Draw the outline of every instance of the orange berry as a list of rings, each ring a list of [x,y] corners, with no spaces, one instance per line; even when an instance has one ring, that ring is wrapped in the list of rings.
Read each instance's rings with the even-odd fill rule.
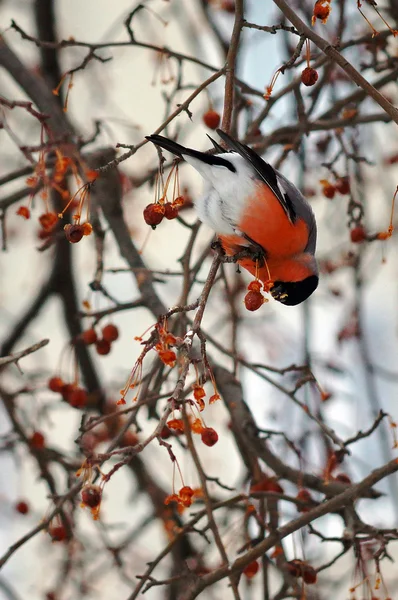
[[[88,222],[86,222],[81,225],[83,229],[83,235],[86,236],[90,235],[92,233],[93,229],[92,225]]]
[[[201,432],[201,436],[202,442],[206,445],[210,447],[216,444],[218,440],[218,435],[216,431],[212,428],[205,427]]]
[[[195,399],[198,400],[199,400],[206,396],[206,393],[202,386],[196,385],[194,388],[193,394]]]
[[[354,243],[360,243],[366,240],[366,231],[362,225],[358,225],[351,229],[350,234],[351,241]]]
[[[215,130],[219,126],[221,118],[219,113],[212,109],[209,109],[203,116],[203,121],[208,128]]]
[[[37,450],[42,450],[45,446],[45,439],[44,435],[40,432],[39,431],[35,431],[30,438],[29,442],[30,442],[31,447]]]
[[[247,289],[250,291],[256,292],[260,292],[262,285],[260,281],[259,280],[255,280],[251,282],[248,285]]]
[[[165,212],[165,208],[163,204],[157,203],[152,203],[147,205],[143,212],[144,219],[146,223],[155,229],[158,224],[160,224],[163,219]]]
[[[97,354],[102,355],[106,355],[110,353],[111,349],[111,343],[107,340],[103,339],[99,339],[96,343],[96,350]]]
[[[21,206],[16,212],[17,215],[21,216],[26,219],[29,219],[30,217],[30,212],[29,208],[25,207],[26,206]]]
[[[314,5],[312,21],[313,26],[316,20],[316,19],[320,19],[325,24],[327,20],[331,11],[330,3],[329,5],[330,0],[317,0]]]
[[[29,510],[29,505],[24,501],[20,501],[15,504],[15,510],[19,513],[23,515],[24,515],[28,514]]]
[[[163,363],[171,367],[174,367],[176,362],[176,354],[174,351],[170,350],[159,350],[158,354]]]
[[[78,243],[83,238],[84,234],[83,226],[81,225],[65,225],[64,229],[67,240],[71,243]]]
[[[102,333],[103,339],[109,342],[112,342],[117,340],[119,336],[119,331],[117,327],[116,326],[112,324],[108,324],[102,329]]]
[[[259,570],[259,564],[257,560],[250,562],[245,568],[244,567],[243,574],[249,579],[255,576]]]
[[[89,345],[94,344],[97,340],[97,334],[94,328],[92,328],[85,331],[83,331],[80,337],[85,345]]]
[[[250,311],[255,311],[259,309],[265,301],[265,299],[263,295],[259,292],[253,291],[248,291],[246,295],[245,296],[244,301],[246,309]]]
[[[64,385],[64,381],[59,377],[53,377],[49,379],[48,384],[48,388],[52,391],[56,393],[61,393],[61,390]]]
[[[82,489],[81,494],[82,503],[87,506],[91,508],[96,508],[101,503],[102,495],[102,489],[97,485],[88,484]]]
[[[310,67],[306,67],[302,72],[301,76],[301,80],[304,85],[308,86],[312,86],[317,82],[318,78],[318,73],[315,69]]]

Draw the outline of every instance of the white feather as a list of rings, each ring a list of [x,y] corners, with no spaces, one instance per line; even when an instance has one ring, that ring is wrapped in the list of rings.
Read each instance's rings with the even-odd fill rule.
[[[252,167],[237,153],[218,154],[218,156],[227,160],[234,165],[236,173],[223,166],[207,164],[196,158],[184,154],[184,159],[200,173],[205,181],[204,191],[202,196],[195,201],[195,206],[199,217],[202,222],[208,225],[219,234],[240,234],[238,226],[245,208],[247,198],[254,193],[257,185],[255,173]]]

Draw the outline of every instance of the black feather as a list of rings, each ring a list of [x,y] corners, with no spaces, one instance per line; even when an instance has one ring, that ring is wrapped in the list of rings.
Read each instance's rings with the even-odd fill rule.
[[[220,153],[226,153],[226,150],[211,137],[210,135],[206,134],[209,139],[212,143],[216,151]]]
[[[227,160],[217,156],[204,153],[193,149],[187,148],[174,141],[159,135],[155,134],[154,135],[146,136],[146,139],[158,146],[184,159],[184,155],[190,156],[210,165],[222,166],[228,169],[232,172],[237,172],[233,164]]]
[[[288,195],[282,192],[278,185],[276,173],[272,166],[267,163],[253,150],[249,147],[232,138],[227,134],[221,130],[217,129],[218,134],[224,142],[226,142],[231,149],[235,151],[252,165],[256,172],[260,177],[270,188],[274,193],[278,199],[290,220],[294,223],[297,217],[297,215],[292,202]]]

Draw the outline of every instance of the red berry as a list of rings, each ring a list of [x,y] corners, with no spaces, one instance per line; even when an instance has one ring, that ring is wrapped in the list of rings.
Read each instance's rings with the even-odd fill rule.
[[[309,491],[305,489],[301,489],[298,493],[297,495],[297,499],[301,500],[309,504],[313,502],[313,499]],[[298,506],[297,508],[299,512],[307,512],[312,509],[308,506]]]
[[[55,592],[53,591],[47,591],[45,595],[45,600],[57,600],[57,597]]]
[[[302,569],[302,578],[304,582],[308,584],[312,584],[316,583],[317,579],[317,574],[314,568],[309,565],[304,565]]]
[[[110,325],[106,325],[102,330],[102,333],[103,339],[109,342],[112,342],[117,340],[119,336],[119,332],[118,328],[114,325],[112,324],[108,324]]]
[[[94,328],[92,328],[85,331],[83,331],[80,337],[84,344],[89,345],[94,344],[97,340],[97,334]]]
[[[221,9],[222,10],[228,13],[233,14],[235,13],[235,1],[233,0],[223,0],[220,7]]]
[[[160,224],[163,219],[165,211],[164,205],[159,203],[152,203],[147,205],[143,212],[144,219],[146,223],[155,229],[158,224]]]
[[[203,120],[206,126],[214,130],[219,126],[221,118],[219,113],[212,109],[209,109],[203,116]]]
[[[70,384],[64,384],[61,389],[61,394],[63,398],[66,402],[69,402],[69,398],[73,391],[75,390],[76,386],[77,385],[73,384],[69,383]]]
[[[67,240],[71,243],[78,243],[83,238],[84,234],[84,230],[82,225],[66,225],[64,228],[65,233]]]
[[[16,214],[23,217],[23,218],[28,219],[30,218],[30,212],[29,208],[25,207],[26,206],[22,206],[17,210]]]
[[[107,340],[103,339],[99,339],[96,343],[96,350],[99,355],[106,355],[110,353],[111,349],[111,343]]]
[[[24,501],[18,501],[15,506],[15,510],[19,513],[23,515],[26,515],[29,511],[29,505]]]
[[[334,478],[338,481],[343,483],[350,484],[352,483],[350,478],[347,474],[343,473],[340,473]]]
[[[360,243],[366,240],[366,232],[363,226],[361,225],[356,225],[350,232],[351,241],[354,243]]]
[[[56,393],[61,393],[61,390],[64,385],[64,381],[59,377],[54,377],[50,378],[48,382],[48,388],[52,391]]]
[[[98,486],[89,484],[84,487],[81,492],[82,503],[87,506],[92,508],[98,507],[101,502],[102,496],[102,489]]]
[[[335,185],[335,187],[336,191],[343,195],[349,194],[350,190],[350,185],[348,177],[343,177],[339,179],[338,179]]]
[[[40,432],[39,431],[35,431],[32,435],[29,441],[32,448],[39,450],[43,449],[45,446],[45,439],[44,435]]]
[[[67,533],[65,527],[62,525],[59,525],[55,526],[51,526],[48,530],[53,542],[60,542],[64,541],[67,537]]]
[[[312,86],[317,82],[318,78],[318,73],[315,69],[310,67],[306,67],[302,72],[301,76],[301,80],[304,85],[308,86]]]
[[[336,190],[335,186],[329,183],[325,183],[323,186],[322,191],[323,195],[327,198],[329,199],[333,199],[335,195]]]
[[[250,563],[244,568],[243,573],[246,577],[250,579],[256,575],[259,569],[259,565],[258,561],[255,560]]]
[[[246,288],[250,291],[256,292],[260,292],[262,285],[260,281],[258,280],[254,280],[248,284],[248,288]]]
[[[258,291],[248,291],[246,295],[245,296],[244,301],[246,309],[250,311],[255,311],[259,309],[261,307],[265,300],[264,296]]]
[[[165,215],[166,219],[171,220],[177,217],[179,213],[179,211],[178,206],[176,206],[171,203],[168,202],[164,205],[165,209]]]
[[[201,435],[202,442],[206,445],[210,447],[216,444],[218,440],[218,435],[216,431],[212,428],[205,427],[202,432]]]
[[[72,407],[77,408],[82,408],[86,406],[88,396],[86,390],[82,388],[77,387],[71,391],[68,395],[67,401]]]

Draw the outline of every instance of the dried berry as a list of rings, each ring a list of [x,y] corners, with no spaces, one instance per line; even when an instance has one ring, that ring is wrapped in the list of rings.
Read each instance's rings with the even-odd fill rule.
[[[29,208],[25,207],[26,206],[22,206],[17,210],[16,214],[23,217],[23,218],[28,219],[30,218],[30,212]]]
[[[19,513],[23,515],[24,515],[28,514],[29,510],[29,506],[27,502],[25,501],[20,501],[15,504],[15,510]]]
[[[83,238],[84,234],[84,230],[82,225],[65,225],[64,229],[67,240],[71,243],[78,243]]]
[[[54,227],[58,220],[58,215],[55,213],[48,212],[43,214],[39,217],[39,221],[43,229],[47,231],[51,230]]]
[[[81,225],[81,226],[83,230],[83,235],[86,236],[90,235],[92,233],[93,229],[92,225],[88,222],[86,222]]]
[[[298,499],[309,504],[313,503],[313,499],[309,491],[305,489],[301,489],[298,493],[297,495],[297,499]],[[311,510],[310,506],[303,506],[299,505],[297,508],[299,512],[307,512]]]
[[[44,435],[40,432],[39,431],[35,431],[30,438],[29,442],[30,442],[31,447],[37,450],[42,450],[45,446],[45,439]]]
[[[366,232],[363,226],[362,225],[358,225],[351,229],[350,234],[351,241],[354,243],[360,243],[366,240]]]
[[[174,351],[170,350],[159,350],[158,354],[163,363],[171,367],[174,367],[176,362],[176,354]]]
[[[250,563],[244,568],[243,573],[249,579],[255,576],[259,570],[259,565],[258,561],[255,560]]]
[[[164,205],[159,203],[152,203],[147,205],[143,212],[145,222],[149,225],[154,229],[160,224],[163,219],[165,211]]]
[[[92,328],[85,331],[83,331],[80,337],[84,344],[89,345],[96,343],[97,339],[97,334],[94,328]]]
[[[218,440],[218,435],[216,431],[212,428],[205,427],[201,432],[201,436],[202,442],[206,445],[210,447],[216,444]]]
[[[252,291],[248,291],[246,295],[245,296],[244,301],[246,309],[250,311],[255,311],[259,309],[265,301],[266,301],[264,297],[260,292]]]
[[[99,339],[96,343],[96,352],[100,355],[106,355],[110,353],[111,347],[111,343],[107,340],[103,339]]]
[[[83,504],[91,508],[96,508],[101,503],[102,495],[102,489],[97,485],[93,485],[89,484],[84,487],[81,492],[81,498]]]
[[[308,86],[312,86],[317,82],[318,78],[318,73],[315,69],[310,67],[306,67],[302,72],[301,76],[301,80],[304,85]]]
[[[165,211],[164,215],[166,219],[170,220],[174,219],[178,216],[179,212],[178,206],[174,205],[174,203],[170,203],[168,202],[164,204]]]
[[[56,393],[61,393],[61,388],[65,385],[63,380],[59,377],[55,376],[55,377],[50,378],[48,382],[48,388],[52,391]]]
[[[119,331],[118,329],[115,325],[111,324],[107,324],[102,330],[102,335],[103,339],[109,342],[112,342],[117,340],[119,336]]]
[[[350,478],[347,474],[343,473],[340,473],[335,476],[336,481],[337,481],[348,484],[351,484],[352,482]]]
[[[221,118],[219,113],[217,112],[213,109],[209,109],[203,116],[203,121],[208,128],[215,130],[219,126]]]

